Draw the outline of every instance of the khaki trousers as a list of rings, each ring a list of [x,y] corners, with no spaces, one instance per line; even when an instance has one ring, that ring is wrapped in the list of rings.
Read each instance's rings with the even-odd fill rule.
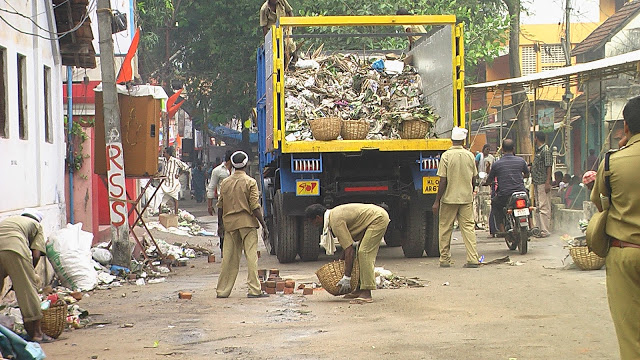
[[[476,245],[475,227],[473,209],[473,204],[451,204],[441,203],[439,211],[439,230],[440,236],[439,240],[440,254],[440,263],[450,263],[451,259],[450,246],[454,223],[456,218],[461,231],[467,254],[467,263],[478,264],[478,255]]]
[[[358,256],[360,276],[360,284],[359,288],[363,290],[375,290],[376,288],[374,266],[375,268],[375,262],[381,241],[386,231],[388,225],[390,221],[386,213],[385,216],[377,219],[369,225],[360,243],[357,255]]]
[[[545,193],[545,184],[535,185],[534,193],[535,191],[535,204],[537,208],[536,217],[536,221],[543,235],[544,234],[550,234],[551,226],[550,228],[551,216],[551,201],[550,199],[551,193]]]
[[[217,286],[217,297],[228,297],[231,293],[237,277],[239,269],[240,259],[243,249],[247,260],[248,277],[247,275],[248,294],[259,295],[261,291],[257,273],[257,248],[258,236],[256,228],[246,227],[231,231],[225,231],[225,245],[223,249],[223,258],[221,270]]]
[[[640,359],[640,249],[634,248],[622,248],[612,247],[606,258],[606,281],[608,301],[618,340],[621,360]]]
[[[38,320],[43,317],[40,306],[40,299],[36,290],[37,283],[35,270],[31,261],[26,259],[17,253],[12,251],[0,251],[0,290],[4,287],[4,278],[8,275],[11,279],[18,303],[24,322],[30,322]]]

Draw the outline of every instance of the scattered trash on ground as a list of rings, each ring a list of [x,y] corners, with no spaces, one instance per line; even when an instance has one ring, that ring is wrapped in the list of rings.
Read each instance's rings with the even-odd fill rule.
[[[492,260],[488,262],[483,262],[480,264],[485,265],[489,265],[506,263],[510,263],[511,261],[509,256],[505,256],[507,257],[504,257]]]
[[[406,287],[413,288],[426,286],[416,277],[410,278],[397,276],[390,271],[385,269],[381,267],[374,268],[376,284],[378,289],[396,289]]]

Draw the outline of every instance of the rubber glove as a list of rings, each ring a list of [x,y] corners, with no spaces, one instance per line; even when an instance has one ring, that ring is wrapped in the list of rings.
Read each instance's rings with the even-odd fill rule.
[[[340,287],[340,293],[342,294],[349,293],[351,290],[351,277],[345,276],[343,275],[342,279],[335,285],[339,287]]]

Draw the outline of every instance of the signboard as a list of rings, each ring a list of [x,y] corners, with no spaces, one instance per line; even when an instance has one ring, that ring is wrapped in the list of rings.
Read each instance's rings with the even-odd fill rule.
[[[546,108],[538,111],[538,117],[537,121],[538,121],[539,130],[546,133],[554,132],[554,122],[555,108]]]
[[[296,196],[319,196],[320,192],[319,179],[314,179],[312,180],[296,180]]]
[[[438,190],[439,183],[440,177],[438,176],[430,176],[428,177],[423,177],[423,184],[422,188],[423,190],[423,194],[437,194]]]

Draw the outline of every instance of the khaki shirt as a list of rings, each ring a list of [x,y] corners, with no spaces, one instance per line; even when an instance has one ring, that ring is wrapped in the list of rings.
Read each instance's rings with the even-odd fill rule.
[[[271,10],[267,1],[263,4],[260,10],[260,26],[262,27],[275,25],[278,19],[283,16],[287,16],[286,13],[292,13],[292,8],[286,0],[277,0],[275,12]]]
[[[453,146],[442,154],[440,163],[437,174],[439,176],[447,179],[447,187],[441,199],[441,203],[452,204],[468,204],[473,202],[473,193],[472,180],[478,173],[475,163],[475,159],[472,153],[461,146]]]
[[[427,32],[426,28],[422,25],[404,25],[403,27],[405,31],[410,30],[410,33],[427,33]],[[422,37],[422,35],[414,36],[409,35],[409,39],[410,38],[412,42],[415,42]]]
[[[258,228],[258,222],[253,213],[254,210],[260,208],[259,199],[259,194],[256,180],[250,177],[243,171],[239,170],[235,170],[235,172],[227,178],[223,180],[220,186],[220,191],[217,204],[218,208],[222,209],[224,227],[225,231],[231,231],[247,227]]]
[[[338,240],[343,249],[345,249],[350,246],[356,241],[360,241],[363,237],[368,227],[377,219],[389,219],[387,212],[382,207],[371,204],[365,204],[353,203],[338,206],[331,210],[329,217],[329,227],[334,235]]]
[[[612,191],[611,200],[606,226],[607,234],[619,240],[640,245],[640,187],[638,183],[638,164],[640,164],[640,143],[640,134],[636,134],[628,141],[627,146],[610,155],[610,183]],[[608,195],[604,180],[604,160],[599,167],[594,187],[591,193],[591,202],[600,203],[600,194]]]
[[[32,261],[32,254],[31,250],[38,250],[44,254],[46,252],[45,243],[42,226],[35,220],[25,216],[12,216],[0,222],[0,251],[12,251],[17,253],[27,260]]]

